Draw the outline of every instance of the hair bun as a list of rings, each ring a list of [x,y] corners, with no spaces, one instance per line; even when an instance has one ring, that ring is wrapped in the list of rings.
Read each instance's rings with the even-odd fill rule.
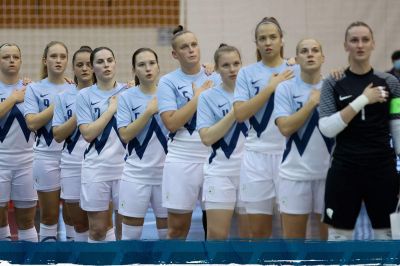
[[[84,45],[83,45],[78,49],[87,49],[92,50],[90,46]]]
[[[220,48],[228,46],[227,44],[223,43],[221,43],[218,48]]]
[[[172,32],[174,36],[176,34],[183,31],[184,29],[182,25],[178,25],[173,31],[174,32]]]

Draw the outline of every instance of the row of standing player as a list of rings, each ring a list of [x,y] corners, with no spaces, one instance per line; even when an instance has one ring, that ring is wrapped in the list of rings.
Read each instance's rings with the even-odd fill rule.
[[[41,207],[41,218],[50,218],[46,213],[54,214],[49,206],[59,194],[59,185],[54,178],[43,178],[56,170],[57,159],[56,152],[44,152],[52,145],[51,130],[52,105],[47,95],[54,95],[56,104],[52,126],[55,141],[67,140],[61,161],[61,183],[63,198],[85,217],[77,202],[88,212],[90,241],[112,240],[114,235],[109,211],[109,200],[119,198],[119,211],[124,217],[122,226],[123,238],[130,239],[140,237],[144,214],[151,199],[156,214],[160,237],[166,234],[166,209],[161,207],[161,200],[168,211],[168,238],[185,238],[190,227],[191,213],[203,185],[203,198],[208,220],[207,236],[211,239],[227,237],[231,217],[235,208],[244,215],[239,224],[241,237],[265,238],[271,235],[271,216],[276,194],[278,189],[285,237],[304,237],[308,212],[323,213],[324,179],[328,165],[331,142],[316,131],[318,115],[315,109],[319,102],[319,88],[321,84],[320,67],[323,61],[322,47],[317,41],[310,39],[301,41],[297,47],[297,56],[301,71],[294,67],[294,74],[282,57],[282,30],[274,18],[265,18],[257,25],[255,35],[260,62],[244,68],[238,73],[241,64],[239,52],[233,47],[225,46],[218,49],[215,55],[216,70],[221,74],[222,84],[217,75],[206,76],[199,63],[200,57],[197,40],[192,32],[180,30],[172,38],[173,56],[179,61],[181,68],[161,78],[158,87],[158,101],[152,98],[156,91],[156,81],[159,69],[156,54],[148,49],[138,50],[133,57],[133,66],[141,85],[122,94],[119,100],[117,118],[113,117],[117,109],[116,96],[125,89],[115,82],[115,61],[112,51],[106,47],[96,48],[91,54],[88,50],[75,53],[73,63],[79,68],[76,58],[86,56],[80,63],[82,78],[92,82],[91,69],[95,72],[96,84],[80,92],[77,99],[76,119],[72,108],[78,91],[74,88],[58,94],[65,86],[63,79],[67,56],[66,46],[58,42],[49,44],[44,54],[48,77],[40,87],[37,82],[28,88],[26,99],[44,99],[25,103],[35,111],[25,111],[28,127],[38,134],[33,169]],[[40,238],[54,239],[56,224],[44,224],[49,220],[42,219]],[[81,135],[90,144],[86,150],[81,174],[78,164],[82,161],[83,151],[72,157]],[[289,137],[280,174],[278,174],[284,140],[273,123],[268,123],[271,117],[275,118],[282,135]],[[166,131],[161,120],[171,133],[166,159]],[[125,147],[122,143],[127,143],[128,158],[123,171]],[[79,86],[79,72],[75,71],[78,88],[88,87],[88,82]],[[155,153],[144,153],[148,146],[162,151]],[[276,109],[274,116],[274,91],[281,82],[281,87],[275,97]],[[66,188],[80,186],[79,176],[82,176],[82,191]],[[200,137],[205,145],[212,146],[212,154],[200,143]],[[317,158],[325,164],[308,165]],[[205,157],[210,157],[204,168],[204,187],[203,182],[203,166]],[[246,119],[250,120],[251,128],[247,135]],[[242,162],[243,142],[245,135],[247,139]],[[215,89],[208,90],[211,85],[210,79],[214,79]],[[54,89],[56,83],[63,84],[58,91]],[[299,96],[291,94],[300,90],[305,92]],[[133,203],[131,195],[138,195]],[[284,183],[278,187],[278,178]],[[46,132],[42,127],[49,123]],[[327,234],[322,229],[321,238]],[[312,146],[311,152],[303,153]],[[122,174],[121,184],[117,181]],[[161,198],[161,181],[163,189]]]

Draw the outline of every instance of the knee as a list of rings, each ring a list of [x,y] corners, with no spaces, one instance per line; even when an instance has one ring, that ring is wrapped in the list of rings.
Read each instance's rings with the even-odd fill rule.
[[[91,227],[90,230],[89,235],[90,233],[90,238],[97,241],[100,241],[105,239],[107,232],[107,226],[97,225],[95,225]]]
[[[168,238],[171,239],[185,239],[187,235],[188,232],[183,228],[175,227],[171,227],[169,228],[168,229]]]
[[[75,231],[79,233],[82,233],[88,231],[89,227],[87,223],[86,224],[78,223],[79,224],[75,224],[74,227]]]
[[[19,230],[26,230],[31,228],[34,227],[34,219],[32,219],[29,217],[22,217],[16,220],[16,222],[17,226]]]
[[[8,209],[5,207],[0,207],[0,227],[3,227],[8,225]]]
[[[54,224],[58,222],[59,210],[57,205],[57,208],[46,208],[40,207],[41,218],[41,222],[45,224]]]
[[[74,219],[74,227],[76,231],[80,233],[82,232],[86,232],[88,230],[89,226],[87,217],[76,217],[78,218]]]
[[[207,230],[207,239],[210,240],[225,240],[227,239],[229,235],[229,231],[223,228],[217,229],[219,228],[213,228],[208,227]]]
[[[271,233],[273,232],[267,228],[257,228],[257,230],[252,230],[252,234],[251,232],[253,238],[258,239],[268,238],[271,237]]]

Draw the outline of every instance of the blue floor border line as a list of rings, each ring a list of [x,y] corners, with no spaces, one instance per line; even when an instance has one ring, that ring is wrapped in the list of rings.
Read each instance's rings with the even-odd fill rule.
[[[7,261],[16,264],[45,264],[66,263],[99,265],[132,264],[136,263],[147,264],[194,263],[203,264],[225,264],[229,263],[246,264],[290,264],[294,263],[299,265],[344,264],[400,264],[400,241],[356,241],[334,242],[285,240],[246,241],[242,240],[220,241],[173,241],[123,241],[95,244],[68,242],[40,243],[20,242],[0,242],[0,261]]]

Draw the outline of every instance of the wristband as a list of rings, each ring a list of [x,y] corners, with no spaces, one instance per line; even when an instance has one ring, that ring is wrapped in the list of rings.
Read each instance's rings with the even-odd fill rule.
[[[363,94],[362,94],[359,96],[349,104],[356,113],[360,112],[360,110],[364,108],[369,102],[368,97]]]

